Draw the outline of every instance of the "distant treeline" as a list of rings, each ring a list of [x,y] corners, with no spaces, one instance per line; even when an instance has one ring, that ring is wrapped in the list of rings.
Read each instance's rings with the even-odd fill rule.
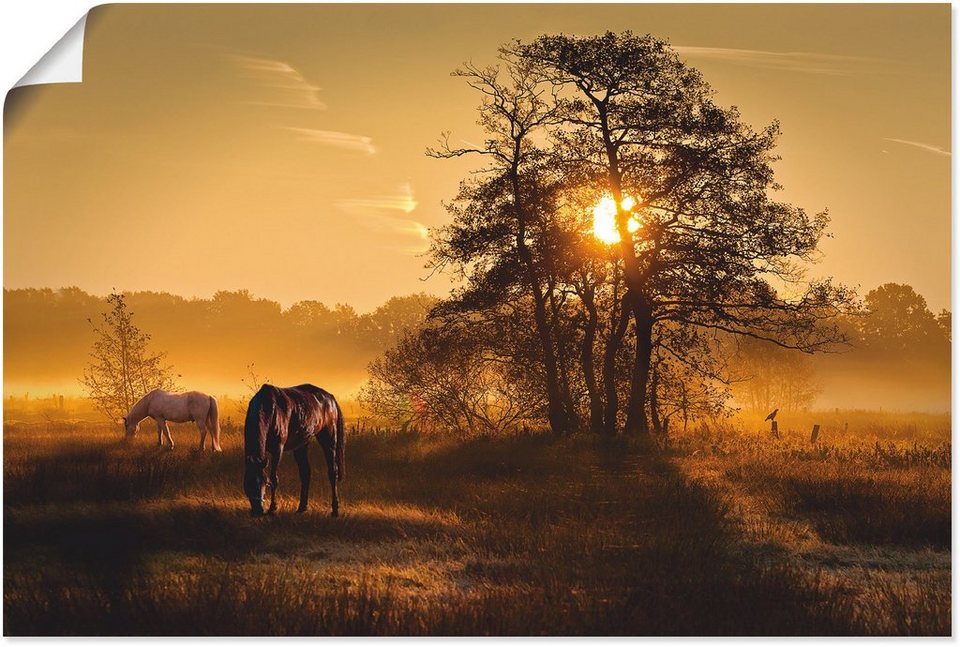
[[[435,299],[424,294],[392,298],[371,313],[359,313],[347,305],[328,306],[318,301],[301,301],[284,310],[276,301],[258,298],[243,290],[218,292],[208,299],[189,298],[158,292],[127,292],[127,300],[137,325],[152,336],[151,347],[168,355],[181,387],[243,395],[251,363],[256,374],[283,385],[311,381],[347,396],[365,379],[367,363],[393,344],[403,329],[418,326]],[[94,335],[92,327],[107,308],[105,298],[91,295],[76,287],[57,289],[4,289],[4,379],[6,392],[79,393],[77,379],[86,363]]]
[[[419,327],[436,299],[424,294],[393,298],[372,312],[363,314],[346,305],[328,306],[318,301],[303,301],[285,309],[272,300],[257,298],[245,291],[219,292],[209,299],[190,299],[165,293],[133,292],[126,297],[139,327],[152,335],[152,347],[167,354],[183,388],[205,389],[218,394],[246,395],[250,364],[257,375],[283,385],[312,381],[351,398],[367,377],[367,364],[395,345],[402,331]],[[943,411],[950,410],[950,312],[931,313],[924,299],[909,286],[889,283],[865,294],[863,315],[846,321],[852,345],[846,353],[811,356],[748,340],[728,347],[732,373],[743,379],[732,387],[739,406],[753,410],[785,404],[788,408],[825,407]],[[107,307],[104,299],[76,288],[4,290],[4,378],[6,395],[32,392],[37,398],[55,393],[80,394],[77,379],[85,365],[94,335],[91,325]]]
[[[934,315],[923,298],[910,285],[887,283],[867,292],[857,314],[838,318],[849,344],[832,353],[807,355],[748,338],[729,342],[732,373],[746,379],[735,383],[732,389],[740,406],[760,413],[778,407],[788,410],[813,408],[947,412],[951,407],[951,313],[945,309]]]
[[[865,293],[861,315],[846,320],[851,346],[847,352],[813,357],[814,375],[820,391],[815,404],[826,407],[895,410],[908,411],[947,412],[951,410],[951,312],[944,309],[935,314],[929,308],[926,300],[907,284],[887,283]]]

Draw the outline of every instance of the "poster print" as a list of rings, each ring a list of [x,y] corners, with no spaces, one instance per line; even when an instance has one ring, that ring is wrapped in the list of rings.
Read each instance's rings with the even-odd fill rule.
[[[7,96],[4,114],[4,629],[5,635],[948,635],[951,630],[950,5],[122,5],[95,7],[71,34],[80,59],[57,53],[62,78],[39,65]]]

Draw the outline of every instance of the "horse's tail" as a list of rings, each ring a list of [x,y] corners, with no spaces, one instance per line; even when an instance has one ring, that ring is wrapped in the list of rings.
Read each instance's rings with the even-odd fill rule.
[[[345,448],[345,426],[343,412],[338,402],[334,399],[337,411],[336,436],[335,442],[336,446],[337,480],[343,480],[345,476],[345,458],[344,454]]]
[[[207,425],[212,434],[214,451],[221,451],[220,440],[220,434],[219,413],[217,400],[213,396],[209,396],[209,407],[207,417]]]

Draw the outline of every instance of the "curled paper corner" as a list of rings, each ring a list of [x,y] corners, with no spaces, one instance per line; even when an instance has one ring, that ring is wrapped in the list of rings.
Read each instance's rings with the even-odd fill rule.
[[[82,83],[84,35],[88,14],[84,14],[76,24],[15,84],[14,88],[30,85],[57,83]]]

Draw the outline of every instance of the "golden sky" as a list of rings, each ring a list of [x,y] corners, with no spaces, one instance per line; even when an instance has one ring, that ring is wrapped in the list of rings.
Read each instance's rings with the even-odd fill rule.
[[[865,291],[887,281],[910,283],[936,310],[949,306],[951,199],[950,5],[490,5],[110,5],[94,9],[87,23],[83,83],[17,88],[5,104],[4,287],[77,287],[102,295],[111,289],[163,290],[188,296],[208,296],[217,290],[244,288],[287,305],[301,299],[342,302],[367,311],[394,295],[420,291],[444,293],[448,285],[443,277],[424,280],[425,229],[446,222],[441,201],[451,199],[474,160],[432,160],[423,154],[444,129],[453,131],[453,141],[477,136],[476,95],[448,73],[462,62],[493,63],[499,43],[555,32],[583,34],[630,29],[668,39],[712,83],[721,105],[736,105],[755,128],[779,118],[783,132],[776,168],[784,199],[814,212],[828,207],[834,222],[814,276],[832,275]]]

